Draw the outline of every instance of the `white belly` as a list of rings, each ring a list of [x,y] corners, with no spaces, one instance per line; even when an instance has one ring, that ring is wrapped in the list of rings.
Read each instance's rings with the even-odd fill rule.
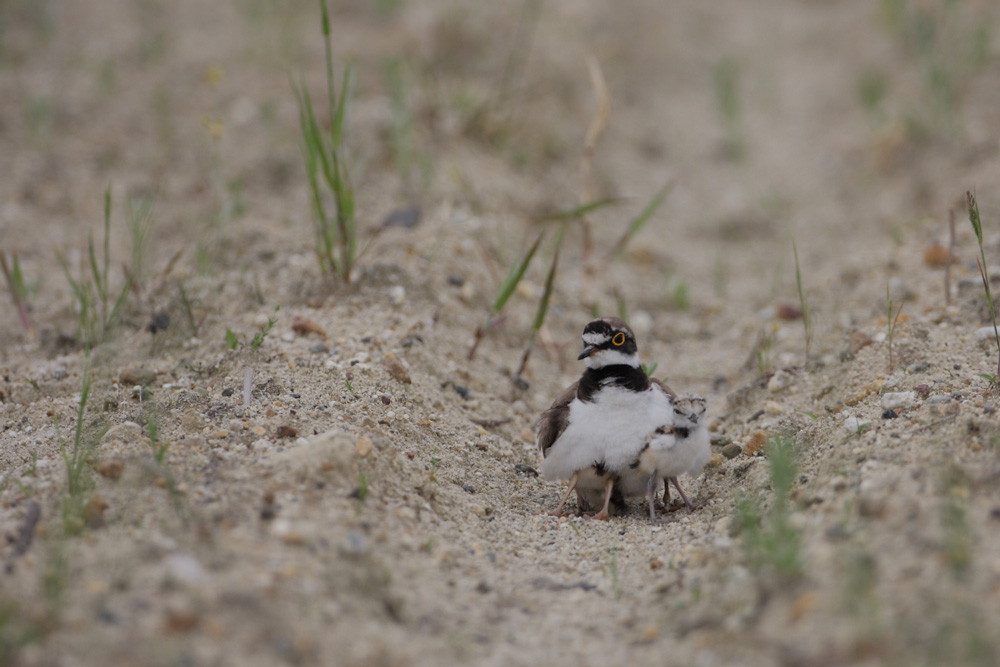
[[[621,481],[622,493],[627,497],[645,495],[650,476],[655,473],[658,480],[688,474],[695,477],[701,473],[711,456],[710,438],[706,425],[700,425],[685,438],[681,438],[668,434],[662,435],[652,439],[649,447],[638,456],[639,465],[624,475]]]
[[[617,387],[606,387],[597,393],[594,402],[585,402],[575,399],[570,405],[569,425],[550,449],[541,469],[546,479],[569,479],[576,472],[601,462],[609,472],[618,473],[626,471],[644,445],[647,435],[672,416],[672,407],[668,397],[654,385],[649,390],[638,393]]]

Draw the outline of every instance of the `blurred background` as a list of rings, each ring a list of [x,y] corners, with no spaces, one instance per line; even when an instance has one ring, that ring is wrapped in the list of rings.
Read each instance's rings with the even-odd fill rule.
[[[335,79],[353,65],[345,144],[362,242],[393,211],[413,206],[476,240],[482,290],[490,292],[534,236],[533,224],[548,214],[606,198],[622,198],[570,231],[564,262],[586,261],[586,242],[607,250],[662,187],[666,195],[629,251],[634,262],[651,268],[638,285],[617,267],[563,281],[559,289],[590,304],[588,279],[604,285],[605,312],[616,297],[644,310],[704,305],[759,308],[790,294],[793,239],[816,284],[855,277],[908,235],[938,237],[955,199],[976,186],[986,211],[996,208],[998,84],[997,4],[986,0],[775,0],[761,3],[633,2],[626,5],[532,1],[487,4],[452,1],[373,0],[330,3]],[[309,254],[313,239],[309,193],[293,82],[302,79],[317,100],[324,100],[325,70],[318,6],[311,1],[1,0],[0,13],[0,229],[4,251],[16,254],[39,303],[58,303],[67,286],[51,277],[55,250],[77,259],[102,220],[104,190],[110,183],[121,207],[144,198],[154,204],[156,224],[146,245],[161,264],[184,246],[186,270],[202,272],[247,261],[254,254]],[[546,268],[541,263],[528,274],[540,285]],[[129,245],[122,233],[112,243]]]

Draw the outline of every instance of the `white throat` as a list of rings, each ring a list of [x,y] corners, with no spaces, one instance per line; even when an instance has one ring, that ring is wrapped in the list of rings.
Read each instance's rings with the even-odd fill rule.
[[[597,369],[607,366],[616,365],[626,365],[636,368],[640,368],[640,361],[637,353],[626,354],[618,350],[610,349],[605,350],[599,350],[585,359],[585,363],[588,368]]]

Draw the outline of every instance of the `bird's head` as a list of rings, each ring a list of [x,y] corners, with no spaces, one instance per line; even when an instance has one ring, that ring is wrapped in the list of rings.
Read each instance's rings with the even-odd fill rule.
[[[701,421],[706,411],[706,401],[704,397],[691,393],[684,393],[674,398],[672,402],[674,413],[674,424],[678,426],[695,426]]]
[[[582,335],[584,349],[577,359],[584,360],[588,368],[596,369],[612,365],[626,365],[638,368],[640,365],[634,333],[624,321],[618,318],[606,317],[594,320],[587,324]]]

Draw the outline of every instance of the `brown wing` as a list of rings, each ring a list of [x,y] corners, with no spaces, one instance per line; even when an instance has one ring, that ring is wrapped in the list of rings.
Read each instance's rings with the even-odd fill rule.
[[[535,426],[537,435],[537,442],[540,450],[544,457],[549,449],[567,427],[570,408],[570,404],[578,394],[579,380],[566,389],[541,416]]]
[[[650,378],[651,383],[658,385],[666,394],[672,398],[676,397],[676,393],[671,389],[667,385],[661,381],[654,378]]]

